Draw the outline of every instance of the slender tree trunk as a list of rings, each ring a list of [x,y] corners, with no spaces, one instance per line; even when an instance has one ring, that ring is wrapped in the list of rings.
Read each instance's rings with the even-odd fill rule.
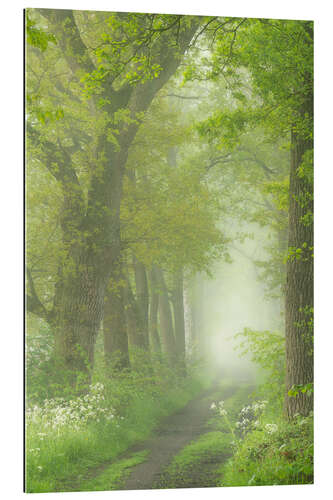
[[[104,310],[103,328],[104,336],[104,351],[106,366],[111,362],[115,368],[121,370],[130,366],[128,347],[128,341],[124,303],[124,278],[118,266],[118,272],[114,272],[108,285],[105,299]]]
[[[149,346],[148,341],[147,333],[144,329],[142,323],[142,319],[138,305],[133,293],[129,279],[127,277],[127,281],[125,291],[125,304],[126,318],[128,333],[129,342],[133,347],[137,347],[146,351],[148,351]]]
[[[149,312],[149,331],[150,345],[153,352],[157,353],[161,352],[161,345],[158,330],[158,315],[159,299],[157,279],[155,273],[154,265],[149,273],[150,288],[151,292],[150,294],[151,298]]]
[[[144,343],[145,349],[149,350],[149,327],[148,323],[149,299],[148,284],[146,270],[144,265],[140,262],[133,255],[133,263],[135,275],[136,291],[136,302],[137,306],[136,308],[138,316],[138,323],[144,337]]]
[[[185,329],[184,308],[183,285],[183,273],[181,269],[176,275],[174,279],[174,285],[172,293],[172,301],[174,314],[175,332],[175,338],[177,353],[177,357],[180,363],[183,372],[186,372],[185,357]]]
[[[304,385],[313,382],[313,353],[312,330],[313,296],[313,232],[312,215],[313,211],[312,194],[312,180],[307,176],[300,175],[299,168],[304,158],[304,154],[313,148],[312,141],[304,139],[293,132],[292,137],[290,184],[289,231],[289,255],[287,263],[286,298],[285,308],[286,320],[286,392],[294,385]],[[286,394],[285,406],[287,415],[291,417],[296,413],[307,415],[313,409],[313,397],[304,393],[300,393],[295,397],[290,397]],[[304,112],[312,116],[312,97],[309,101]]]
[[[164,277],[163,272],[160,268],[156,267],[156,275],[158,283],[159,291],[159,312],[160,326],[162,345],[162,349],[165,353],[170,362],[174,363],[176,359],[177,353],[176,344],[174,336],[171,310],[168,296],[168,292],[166,284]]]

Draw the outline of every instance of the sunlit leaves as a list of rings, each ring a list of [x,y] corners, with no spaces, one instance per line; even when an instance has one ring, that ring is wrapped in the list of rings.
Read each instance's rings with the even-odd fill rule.
[[[33,20],[29,14],[29,10],[27,10],[25,19],[26,23],[26,30],[27,42],[32,46],[38,48],[42,51],[44,51],[47,49],[49,42],[56,44],[57,42],[54,34],[48,32],[36,26],[36,21]]]

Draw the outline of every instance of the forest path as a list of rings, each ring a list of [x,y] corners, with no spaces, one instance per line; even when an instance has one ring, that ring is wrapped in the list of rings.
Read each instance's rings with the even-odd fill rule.
[[[168,476],[165,470],[175,456],[187,445],[211,429],[207,426],[207,422],[212,415],[210,408],[212,402],[230,398],[240,386],[234,385],[221,387],[221,379],[217,378],[211,386],[201,393],[184,407],[162,421],[150,438],[130,449],[128,454],[148,450],[147,460],[133,467],[128,477],[118,489],[131,490],[164,488],[173,487],[197,487],[214,486],[209,470],[215,465],[216,468],[220,463],[220,459],[212,463],[209,456],[205,462],[199,464],[200,471],[193,469],[191,478],[184,484],[182,478],[175,484],[169,485]]]
[[[255,388],[246,381],[235,378],[226,380],[224,375],[220,372],[210,386],[204,390],[182,408],[162,420],[159,425],[147,439],[136,443],[114,461],[105,463],[91,470],[86,476],[67,484],[58,491],[95,491],[160,489],[171,488],[212,487],[217,485],[220,476],[217,470],[233,453],[230,444],[220,447],[221,434],[211,420],[214,414],[210,409],[212,402],[223,400],[228,404],[229,398],[240,398],[245,403],[249,393]],[[184,452],[189,443],[197,445],[202,438],[204,441],[187,462],[177,465],[176,471],[170,471],[169,467],[177,455]],[[229,431],[225,430],[230,437]]]

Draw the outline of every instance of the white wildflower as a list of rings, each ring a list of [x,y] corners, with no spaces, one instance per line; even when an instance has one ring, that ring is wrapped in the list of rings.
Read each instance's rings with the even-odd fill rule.
[[[265,430],[270,434],[274,433],[278,430],[278,426],[277,425],[273,423],[274,424],[266,424],[265,426]]]

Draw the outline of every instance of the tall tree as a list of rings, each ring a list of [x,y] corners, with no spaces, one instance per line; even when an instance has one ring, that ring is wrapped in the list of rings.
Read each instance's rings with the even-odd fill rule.
[[[83,186],[72,155],[83,148],[82,132],[77,138],[73,133],[64,138],[50,128],[47,135],[35,120],[30,120],[27,130],[36,155],[59,184],[64,199],[60,219],[65,257],[58,266],[52,310],[54,319],[56,342],[56,354],[73,375],[71,383],[76,384],[77,373],[84,372],[89,383],[91,367],[94,361],[94,347],[103,313],[105,292],[114,264],[120,260],[121,251],[119,215],[124,171],[128,155],[128,150],[140,126],[140,113],[145,112],[154,97],[176,70],[198,26],[198,19],[179,16],[159,16],[98,13],[97,34],[85,33],[85,14],[66,10],[39,9],[39,13],[47,20],[51,32],[55,35],[57,42],[56,50],[76,84],[76,94],[72,95],[71,105],[79,107],[89,96],[90,102],[84,108],[90,111],[92,123],[96,123],[87,185]],[[57,79],[52,88],[52,93],[59,92],[56,99],[73,91]],[[122,307],[122,301],[113,301],[112,307]],[[109,30],[113,35],[104,34]]]
[[[270,135],[276,138],[291,135],[290,148],[289,225],[285,312],[286,356],[286,413],[291,417],[297,412],[307,415],[312,407],[312,397],[309,391],[297,393],[297,388],[308,388],[313,382],[312,324],[313,302],[313,212],[312,208],[313,190],[313,143],[313,114],[312,110],[313,92],[313,23],[308,21],[264,20],[234,20],[227,30],[221,29],[217,34],[210,75],[213,78],[222,73],[229,79],[229,91],[240,101],[238,108],[225,112],[217,112],[204,124],[202,131],[218,139],[221,148],[234,147],[239,143],[239,131],[246,131],[258,124],[262,124]],[[256,98],[251,105],[248,100],[249,88]],[[241,67],[247,70],[249,75],[242,73]],[[291,396],[290,389],[296,387]]]

